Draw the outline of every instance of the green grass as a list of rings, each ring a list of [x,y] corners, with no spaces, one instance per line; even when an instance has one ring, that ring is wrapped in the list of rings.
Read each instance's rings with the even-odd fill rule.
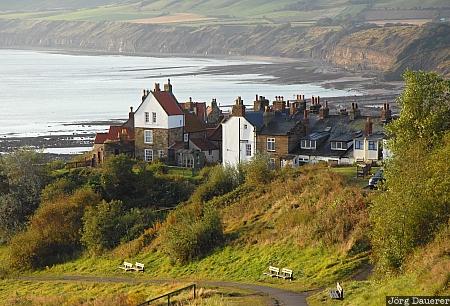
[[[140,254],[134,257],[122,258],[107,256],[100,258],[81,258],[72,262],[54,266],[44,270],[34,272],[33,275],[89,275],[126,276],[136,278],[159,278],[190,279],[231,280],[249,282],[262,282],[270,285],[287,287],[299,291],[316,288],[347,277],[368,260],[367,254],[360,254],[354,257],[345,257],[334,250],[323,248],[302,248],[291,245],[275,244],[273,245],[237,247],[228,246],[216,251],[206,258],[184,265],[171,263],[168,257],[161,252],[148,252]],[[287,267],[294,270],[294,281],[287,283],[282,280],[267,278],[263,274],[270,264],[281,267]],[[147,272],[139,274],[122,272],[118,267],[124,259],[131,262],[138,261],[144,263]]]
[[[343,175],[350,184],[355,185],[362,188],[368,186],[368,181],[371,175],[375,173],[379,168],[380,167],[372,167],[372,168],[369,175],[364,178],[358,177],[356,177],[356,166],[348,166],[344,167],[334,167],[330,168],[330,170],[336,173]]]

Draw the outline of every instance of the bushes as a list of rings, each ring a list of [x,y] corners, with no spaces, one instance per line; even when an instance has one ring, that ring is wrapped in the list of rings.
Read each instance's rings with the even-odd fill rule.
[[[74,193],[72,197],[60,198],[57,202],[43,204],[32,218],[29,226],[26,231],[15,236],[10,242],[12,267],[19,269],[39,268],[48,265],[61,262],[81,249],[81,245],[80,241],[82,224],[81,220],[85,207],[95,204],[100,201],[99,196],[89,189],[80,189]]]
[[[386,174],[388,190],[377,197],[371,210],[371,220],[373,224],[372,241],[374,248],[374,258],[378,262],[379,268],[387,270],[400,268],[409,254],[418,246],[423,245],[431,241],[438,230],[447,223],[450,217],[450,206],[448,200],[448,196],[450,189],[450,166],[448,159],[450,148],[450,132],[448,132],[441,146],[428,154],[423,154],[429,146],[424,142],[416,141],[415,146],[409,150],[403,152],[402,158],[394,158],[386,169]]]
[[[129,241],[138,237],[158,219],[158,215],[150,210],[131,209],[128,213],[121,201],[114,201],[108,202],[104,201],[97,206],[88,207],[83,217],[83,235],[81,239],[83,244],[91,254],[96,255],[100,254],[105,251],[116,247],[119,243]]]
[[[260,186],[270,182],[273,177],[273,174],[269,167],[269,158],[265,155],[256,155],[251,161],[243,165],[243,171],[245,174],[245,182],[252,186]]]
[[[192,196],[191,200],[196,203],[200,203],[208,201],[217,196],[225,194],[231,191],[238,186],[241,182],[240,173],[237,169],[233,167],[217,165],[209,170],[205,175],[206,177],[206,181],[198,187]]]
[[[177,261],[181,263],[185,263],[204,256],[222,243],[224,239],[222,225],[220,218],[217,211],[213,207],[208,205],[204,206],[200,204],[192,204],[178,209],[169,215],[160,232],[160,238],[164,249],[172,261]]]

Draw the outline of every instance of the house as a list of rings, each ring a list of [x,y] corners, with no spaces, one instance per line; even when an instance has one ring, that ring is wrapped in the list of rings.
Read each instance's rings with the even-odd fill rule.
[[[202,122],[206,122],[207,120],[207,110],[206,103],[204,102],[193,102],[192,97],[190,97],[188,102],[180,103],[180,106],[183,110],[193,114],[198,117],[198,119]]]
[[[183,142],[177,141],[169,148],[175,158],[175,164],[182,167],[194,168],[198,169],[203,167],[207,164],[212,164],[220,162],[220,148],[208,139],[206,124],[202,121],[200,119],[195,112],[186,109],[184,110],[185,118],[185,123],[183,137]]]
[[[128,119],[122,126],[110,126],[108,133],[97,133],[95,137],[92,153],[93,164],[97,166],[103,164],[108,157],[121,154],[125,154],[133,158],[135,154],[134,116],[133,108],[131,106]]]
[[[234,166],[242,162],[250,161],[256,155],[256,133],[263,125],[263,112],[259,111],[248,112],[241,97],[238,97],[233,105],[230,117],[222,123],[222,163],[225,165],[229,165]]]
[[[300,138],[305,134],[306,130],[302,114],[293,103],[286,103],[283,97],[277,97],[272,106],[266,106],[263,116],[263,125],[257,132],[257,139],[256,141],[258,153],[265,154],[269,157],[269,161],[272,167],[280,167],[288,165],[296,165],[297,161],[296,157],[293,153],[300,143]],[[253,108],[260,107],[257,101]]]
[[[153,91],[146,91],[142,98],[142,102],[136,111],[134,116],[135,132],[135,157],[150,162],[158,159],[169,162],[173,162],[175,158],[173,150],[169,151],[169,148],[177,142],[183,142],[184,132],[185,115],[178,102],[172,92],[172,86],[169,81],[164,86],[164,90],[160,90],[160,85],[156,83]]]
[[[354,139],[354,146],[353,155],[356,162],[377,162],[383,160],[383,142],[386,136],[381,132],[373,133],[373,124],[372,119],[368,117],[365,126],[364,134]]]

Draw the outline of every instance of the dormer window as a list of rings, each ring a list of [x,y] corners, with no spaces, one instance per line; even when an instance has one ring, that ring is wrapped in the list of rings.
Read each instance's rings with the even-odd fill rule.
[[[316,149],[316,141],[312,140],[301,140],[301,148],[304,149]]]
[[[345,142],[337,141],[332,141],[331,144],[331,149],[334,150],[347,150],[347,144]]]

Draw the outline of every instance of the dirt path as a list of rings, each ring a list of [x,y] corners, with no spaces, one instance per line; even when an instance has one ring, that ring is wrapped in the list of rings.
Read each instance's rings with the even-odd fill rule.
[[[307,306],[306,298],[308,293],[298,293],[286,290],[254,284],[248,284],[235,282],[219,281],[197,281],[196,283],[200,286],[229,287],[247,290],[266,295],[271,299],[272,305],[283,306]],[[74,275],[70,276],[26,276],[17,278],[17,280],[26,281],[31,281],[40,282],[44,281],[73,282],[83,282],[106,283],[127,283],[131,284],[136,283],[161,284],[169,282],[177,282],[177,280],[171,279],[144,279],[124,277],[108,277],[86,276],[77,276]]]

